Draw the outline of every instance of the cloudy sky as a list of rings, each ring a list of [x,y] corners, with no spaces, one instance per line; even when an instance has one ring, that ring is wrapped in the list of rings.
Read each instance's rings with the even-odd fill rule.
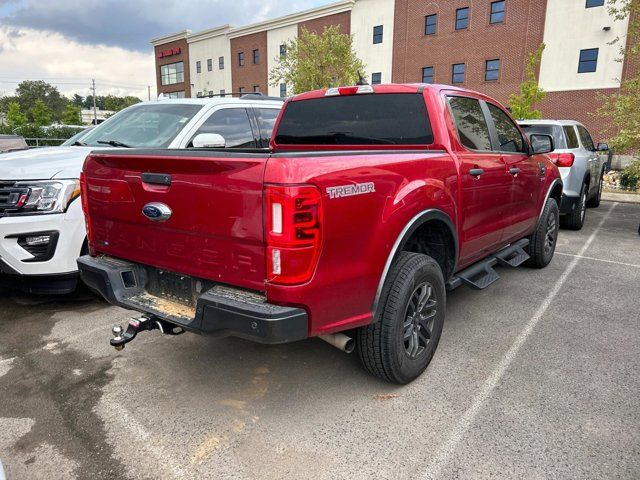
[[[149,39],[188,28],[196,31],[227,23],[239,26],[280,16],[331,2],[330,0],[182,0],[0,0],[0,96],[11,94],[21,80],[44,80],[56,85],[65,95],[77,94],[88,95],[91,79],[95,77],[98,95],[112,94],[121,95],[131,94],[147,99],[147,85],[150,85],[155,96],[154,59]]]

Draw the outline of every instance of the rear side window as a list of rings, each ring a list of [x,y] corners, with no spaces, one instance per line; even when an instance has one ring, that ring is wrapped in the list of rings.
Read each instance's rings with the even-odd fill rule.
[[[260,133],[261,139],[268,144],[263,146],[268,146],[275,123],[279,113],[281,109],[269,108],[271,109],[263,108],[256,108],[259,117],[260,129]]]
[[[246,109],[242,108],[230,108],[218,110],[213,113],[200,127],[194,136],[203,133],[215,133],[224,137],[226,144],[226,148],[255,148],[254,136]]]
[[[547,124],[520,124],[523,131],[529,136],[532,134],[543,134],[548,135],[552,137],[554,142],[554,147],[557,149],[562,149],[567,148],[563,133],[563,129],[559,125]]]
[[[482,150],[487,151],[491,150],[491,145],[488,127],[478,100],[466,97],[458,97],[450,96],[448,100],[456,127],[458,132],[459,139],[463,146],[473,150]]]
[[[490,103],[487,103],[491,116],[493,120],[498,138],[499,145],[497,146],[496,150],[506,152],[523,153],[525,145],[521,133],[509,116],[496,106]]]
[[[427,145],[433,143],[433,135],[423,97],[418,94],[358,94],[289,102],[285,110],[276,135],[276,143],[283,145],[287,144],[302,145],[367,145],[378,144],[401,145]]]
[[[595,147],[591,137],[589,133],[585,127],[578,125],[577,127],[581,142],[584,148],[590,151],[595,151]]]
[[[569,125],[563,127],[568,149],[574,149],[579,148],[578,138],[574,127]]]

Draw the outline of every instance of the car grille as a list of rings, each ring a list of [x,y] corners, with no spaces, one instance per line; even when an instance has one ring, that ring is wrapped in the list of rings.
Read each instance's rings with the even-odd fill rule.
[[[4,181],[0,180],[0,218],[20,209],[18,205],[21,200],[24,201],[24,196],[29,194],[29,188],[25,187],[18,187],[16,181]]]

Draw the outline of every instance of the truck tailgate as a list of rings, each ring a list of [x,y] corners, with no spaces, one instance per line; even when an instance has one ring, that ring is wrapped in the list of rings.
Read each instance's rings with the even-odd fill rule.
[[[257,290],[264,290],[265,270],[265,253],[263,223],[263,175],[268,153],[237,153],[202,151],[174,152],[124,152],[92,153],[84,165],[86,201],[89,214],[92,246],[96,252],[192,276]],[[152,217],[167,206],[170,216],[164,222]]]

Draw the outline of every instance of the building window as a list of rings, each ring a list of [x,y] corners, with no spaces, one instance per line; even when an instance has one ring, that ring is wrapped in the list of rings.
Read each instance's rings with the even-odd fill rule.
[[[381,72],[376,72],[371,74],[371,84],[381,84]]]
[[[461,8],[456,10],[456,14],[455,29],[459,30],[468,28],[469,22],[469,7],[464,7],[466,8]]]
[[[485,64],[485,81],[496,81],[499,79],[500,63],[500,59],[495,59],[491,60],[487,60]]]
[[[208,71],[212,71],[213,68],[212,63],[212,59],[207,59],[207,69]]]
[[[379,44],[383,42],[383,27],[384,26],[380,25],[378,26],[374,26],[373,29],[373,44]]]
[[[238,55],[238,65],[242,67],[243,66],[245,65],[245,59],[244,52],[239,52]]]
[[[224,57],[219,57],[219,69],[222,70],[224,69]]]
[[[165,94],[164,95],[171,99],[184,98],[185,98],[185,92],[183,91],[179,91],[177,92],[172,92]]]
[[[252,53],[253,53],[253,64],[259,64],[260,58],[259,51],[258,49],[254,49]]]
[[[287,48],[286,44],[282,44],[279,46],[280,56],[282,58],[286,57],[287,53]]]
[[[179,62],[171,64],[161,66],[161,85],[169,85],[184,82],[184,62]]]
[[[503,23],[505,18],[505,1],[504,0],[500,1],[495,1],[491,3],[490,18],[490,23],[493,24],[499,23]]]
[[[213,91],[209,91],[208,94],[209,97],[213,97],[214,94]]]
[[[422,70],[422,83],[426,83],[430,84],[434,83],[434,67],[423,67]]]
[[[245,87],[239,87],[239,92],[240,94],[244,94],[245,92]]]
[[[281,83],[279,86],[280,92],[280,96],[281,98],[285,98],[287,95],[287,87],[285,83]]]
[[[259,85],[254,85],[253,88],[253,92],[258,93],[260,92],[260,88]]]
[[[578,73],[586,73],[595,72],[597,68],[597,62],[599,50],[597,47],[592,49],[585,49],[580,51]]]
[[[586,0],[586,8],[589,8],[603,6],[605,2],[603,1],[605,0]]]
[[[201,63],[202,62],[198,61],[196,63],[196,71],[197,73],[201,73]]]
[[[427,15],[425,18],[425,35],[435,35],[437,31],[437,14],[433,14],[431,15]]]
[[[221,89],[220,92],[220,97],[225,97],[226,95],[225,89]]]
[[[464,83],[465,77],[465,65],[464,63],[461,63],[457,64],[453,64],[452,69],[452,83],[455,84],[459,84]]]

